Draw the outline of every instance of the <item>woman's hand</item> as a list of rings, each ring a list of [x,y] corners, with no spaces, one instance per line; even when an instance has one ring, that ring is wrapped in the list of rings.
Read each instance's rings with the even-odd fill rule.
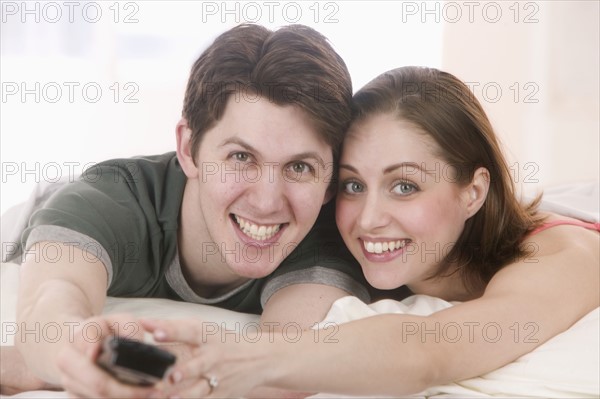
[[[254,388],[265,384],[267,375],[270,369],[266,356],[267,352],[261,340],[249,340],[233,332],[221,333],[216,331],[213,323],[206,324],[197,320],[145,320],[140,321],[142,326],[148,331],[153,333],[156,342],[170,342],[175,341],[187,344],[192,348],[191,355],[188,359],[179,359],[168,375],[167,382],[164,387],[164,394],[169,397],[242,397]]]

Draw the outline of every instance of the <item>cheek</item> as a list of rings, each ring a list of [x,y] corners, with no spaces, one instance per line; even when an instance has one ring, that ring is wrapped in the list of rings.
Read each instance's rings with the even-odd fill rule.
[[[401,218],[403,227],[407,230],[406,233],[423,240],[432,240],[445,235],[449,219],[453,218],[453,210],[448,208],[448,203],[441,197],[427,197],[398,208],[401,213],[396,215]]]
[[[360,213],[359,206],[356,201],[350,201],[346,199],[342,198],[339,193],[336,203],[336,223],[340,232],[343,237],[346,237],[350,235],[352,227],[351,226],[355,223],[357,215]]]
[[[245,185],[242,181],[231,176],[221,176],[219,173],[214,175],[202,175],[198,177],[199,183],[200,198],[209,198],[214,207],[226,206],[236,199],[243,193]]]
[[[438,215],[436,210],[430,206],[426,205],[419,207],[410,207],[404,210],[404,225],[408,229],[408,233],[417,237],[422,237],[424,238],[435,234],[438,229],[439,223]]]
[[[460,234],[464,224],[461,219],[461,209],[452,193],[445,196],[439,196],[428,204],[427,209],[428,211],[424,218],[428,218],[423,222],[428,228],[428,235],[436,237],[445,244],[455,242]]]
[[[297,183],[289,183],[285,194],[298,222],[301,223],[309,222],[314,223],[318,215],[323,204],[327,187],[327,184]]]

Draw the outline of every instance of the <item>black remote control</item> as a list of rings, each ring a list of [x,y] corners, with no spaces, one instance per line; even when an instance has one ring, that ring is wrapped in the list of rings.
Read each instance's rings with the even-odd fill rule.
[[[172,354],[155,346],[138,341],[115,336],[112,336],[104,340],[102,351],[96,362],[104,369],[123,382],[136,385],[148,386],[152,385],[161,380],[167,371],[176,362],[176,357]]]

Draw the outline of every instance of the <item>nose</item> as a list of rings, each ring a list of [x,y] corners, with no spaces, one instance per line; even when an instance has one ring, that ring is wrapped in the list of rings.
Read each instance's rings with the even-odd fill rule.
[[[365,232],[375,232],[379,229],[384,227],[390,223],[390,215],[386,208],[385,200],[380,197],[377,192],[370,191],[366,196],[364,200],[357,216],[357,224],[359,228]]]
[[[256,215],[264,217],[281,212],[285,207],[287,200],[285,186],[285,182],[279,172],[269,171],[263,168],[259,177],[253,180],[248,182],[247,198],[249,207],[251,206]]]

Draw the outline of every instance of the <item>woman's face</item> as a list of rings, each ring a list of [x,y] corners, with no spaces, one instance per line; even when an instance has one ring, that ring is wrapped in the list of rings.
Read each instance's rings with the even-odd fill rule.
[[[340,191],[337,197],[337,224],[347,246],[359,262],[369,283],[378,289],[392,289],[406,284],[415,292],[422,292],[423,284],[428,284],[426,279],[450,250],[460,235],[468,218],[468,189],[454,182],[452,170],[447,163],[440,158],[438,148],[433,139],[416,126],[389,114],[377,114],[369,117],[352,125],[344,143],[340,166]]]

